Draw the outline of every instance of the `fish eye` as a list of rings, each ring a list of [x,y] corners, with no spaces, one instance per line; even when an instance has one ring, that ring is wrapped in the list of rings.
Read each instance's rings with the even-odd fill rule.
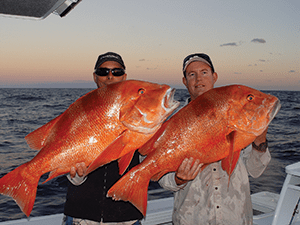
[[[142,95],[145,93],[145,89],[144,88],[140,88],[138,91],[139,94]]]
[[[251,94],[250,93],[247,97],[247,100],[250,101],[254,100],[254,96]]]

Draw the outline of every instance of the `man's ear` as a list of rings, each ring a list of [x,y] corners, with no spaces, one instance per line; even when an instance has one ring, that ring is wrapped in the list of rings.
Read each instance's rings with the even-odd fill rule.
[[[216,82],[218,78],[218,74],[215,72],[214,71],[213,76],[214,84]]]
[[[123,81],[127,79],[127,74],[125,73],[123,77]]]
[[[93,75],[94,81],[97,85],[97,76],[94,72]]]
[[[183,84],[187,87],[187,81],[185,77],[183,77],[182,80]]]

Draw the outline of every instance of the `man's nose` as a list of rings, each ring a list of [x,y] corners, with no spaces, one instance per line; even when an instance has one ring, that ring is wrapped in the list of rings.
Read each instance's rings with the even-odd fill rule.
[[[203,76],[202,75],[202,74],[197,73],[196,75],[196,79],[199,80],[201,80]]]
[[[112,80],[114,76],[113,75],[111,71],[110,70],[108,76],[107,74],[107,79],[111,80],[111,78]]]

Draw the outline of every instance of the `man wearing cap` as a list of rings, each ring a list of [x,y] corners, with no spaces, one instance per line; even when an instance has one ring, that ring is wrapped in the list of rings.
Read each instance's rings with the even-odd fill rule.
[[[106,197],[107,192],[113,184],[120,179],[119,170],[117,161],[114,161],[97,169],[85,177],[83,175],[87,168],[84,163],[80,163],[71,168],[70,175],[67,176],[70,182],[68,189],[64,211],[63,225],[77,225],[81,224],[94,225],[104,224],[115,225],[125,225],[140,224],[139,220],[143,218],[142,214],[129,202],[120,201],[116,201]],[[99,56],[94,69],[93,77],[98,88],[113,83],[126,80],[127,76],[125,72],[125,65],[120,55],[112,52],[108,52]],[[139,163],[139,153],[136,152],[127,170],[128,170]]]
[[[237,224],[252,224],[253,217],[248,174],[255,178],[260,176],[263,172],[268,164],[271,158],[267,145],[266,135],[267,131],[266,129],[263,134],[257,138],[253,143],[241,152],[237,165],[230,178],[230,185],[228,185],[229,178],[227,172],[222,169],[221,161],[209,164],[200,172],[202,164],[192,158],[186,158],[182,163],[176,172],[167,174],[160,179],[159,184],[164,188],[174,192],[174,198],[173,221],[174,225],[207,224],[213,225],[218,224],[224,224],[228,225]],[[188,55],[184,60],[183,65],[183,77],[182,81],[189,91],[190,96],[185,103],[187,104],[205,92],[213,88],[218,76],[214,69],[211,59],[208,55],[201,53]]]

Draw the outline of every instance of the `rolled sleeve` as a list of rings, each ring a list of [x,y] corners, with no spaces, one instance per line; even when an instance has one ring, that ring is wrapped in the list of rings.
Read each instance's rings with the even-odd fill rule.
[[[87,176],[80,177],[76,174],[77,175],[73,178],[72,179],[69,173],[67,176],[68,179],[72,184],[77,186],[80,185],[86,181],[87,177]]]
[[[269,163],[271,159],[271,157],[268,147],[265,152],[261,152],[256,150],[250,145],[243,151],[243,160],[246,166],[248,173],[254,178],[256,178],[260,176],[264,171]]]
[[[184,186],[185,188],[186,184],[179,185],[179,187],[176,183],[175,178],[175,172],[170,172],[172,173],[169,173],[165,175],[160,179],[158,183],[160,184],[160,186],[167,190],[169,190],[175,192],[181,190]]]

